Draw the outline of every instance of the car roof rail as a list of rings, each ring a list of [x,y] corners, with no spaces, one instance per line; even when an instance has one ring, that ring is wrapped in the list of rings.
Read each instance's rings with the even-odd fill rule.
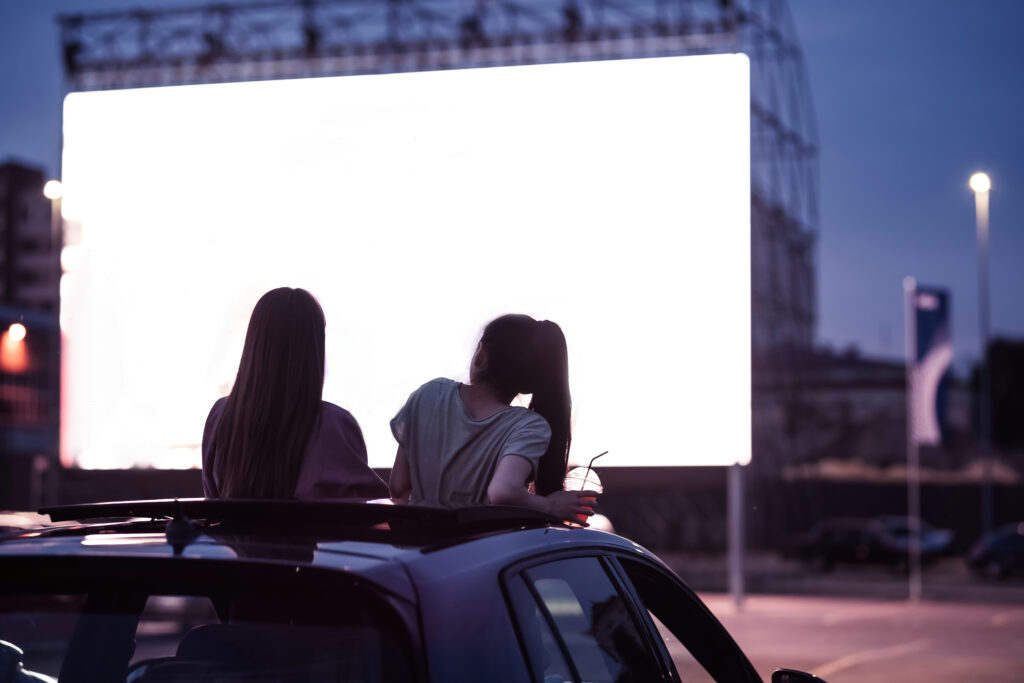
[[[37,512],[50,516],[51,522],[80,521],[123,518],[172,519],[181,514],[191,519],[212,522],[255,524],[273,526],[285,524],[318,527],[368,527],[385,524],[394,529],[416,527],[455,533],[566,525],[563,521],[536,510],[516,506],[482,505],[448,508],[399,503],[384,499],[376,501],[356,500],[316,500],[170,498],[166,499],[118,501],[44,507]]]

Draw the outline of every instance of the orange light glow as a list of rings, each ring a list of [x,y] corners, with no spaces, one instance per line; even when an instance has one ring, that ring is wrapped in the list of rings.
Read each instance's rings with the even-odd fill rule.
[[[25,343],[26,329],[19,323],[15,323],[0,336],[0,370],[14,374],[23,373],[28,369],[29,363],[28,351]]]

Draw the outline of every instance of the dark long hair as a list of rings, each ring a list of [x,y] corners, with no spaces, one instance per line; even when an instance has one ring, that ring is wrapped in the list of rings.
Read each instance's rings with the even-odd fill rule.
[[[491,321],[484,329],[480,343],[485,360],[476,377],[511,398],[518,394],[533,394],[529,407],[543,417],[549,424],[552,434],[547,450],[539,463],[535,486],[536,492],[541,495],[562,490],[571,442],[571,398],[569,389],[567,347],[563,332],[557,324],[548,320],[538,321],[527,315],[508,314]]]
[[[307,290],[284,287],[272,290],[263,295],[257,303],[250,318],[236,380],[214,432],[212,454],[221,493],[226,498],[293,498],[305,451],[320,415],[325,365],[325,317],[317,300]]]

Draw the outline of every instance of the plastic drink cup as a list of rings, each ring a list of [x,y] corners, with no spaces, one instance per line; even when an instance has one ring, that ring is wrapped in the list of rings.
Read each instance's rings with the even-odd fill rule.
[[[564,491],[592,491],[596,493],[603,493],[603,487],[597,474],[590,467],[575,467],[568,472],[564,480],[563,487]],[[596,501],[596,496],[580,496],[581,503],[592,509]],[[586,523],[587,515],[577,515],[577,521],[582,524]]]
[[[597,493],[603,493],[603,488],[600,479],[594,470],[586,467],[575,467],[568,472],[564,480],[563,489],[567,491],[593,491]],[[596,498],[588,496],[581,499],[583,500],[596,501]]]

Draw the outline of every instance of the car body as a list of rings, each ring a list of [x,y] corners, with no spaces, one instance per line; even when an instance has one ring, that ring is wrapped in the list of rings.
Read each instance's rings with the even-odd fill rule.
[[[318,681],[677,681],[681,680],[756,681],[761,680],[744,654],[709,610],[669,567],[644,548],[613,534],[557,523],[531,510],[490,506],[451,510],[369,502],[225,501],[138,501],[49,509],[50,516],[66,526],[25,529],[0,543],[0,682],[53,680],[140,683],[201,680]],[[772,680],[818,680],[806,674],[779,670]],[[3,679],[4,661],[14,676]]]
[[[1017,574],[1024,574],[1024,522],[1014,522],[1005,525],[985,535],[971,547],[966,558],[967,563],[971,570],[985,578],[1002,579]]]
[[[905,571],[908,565],[912,532],[911,520],[907,516],[887,515],[867,519],[853,518],[832,518],[820,521],[799,541],[797,552],[801,560],[818,570],[828,571],[841,564],[869,564],[886,566],[894,570]],[[920,556],[922,564],[927,565],[948,553],[954,535],[950,530],[933,528],[926,520],[919,520],[920,530]]]

